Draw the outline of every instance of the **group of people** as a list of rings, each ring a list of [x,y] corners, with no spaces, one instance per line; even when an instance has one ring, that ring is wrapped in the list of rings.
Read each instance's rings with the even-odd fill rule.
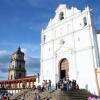
[[[56,89],[60,89],[68,91],[66,90],[72,90],[79,89],[79,87],[77,83],[76,84],[76,80],[72,80],[72,81],[68,79],[67,80],[63,79],[61,80],[57,83],[56,84]],[[46,90],[50,92],[52,89],[51,83],[52,85],[51,80],[47,81],[48,80],[43,80],[42,85],[41,87],[41,85],[37,86],[37,89],[42,92]],[[36,87],[35,88],[36,90]]]
[[[51,80],[47,81],[48,80],[43,80],[42,85],[37,86],[37,88],[38,90],[42,92],[46,90],[49,91],[51,91]],[[35,90],[36,88],[36,87],[34,88]]]
[[[68,91],[68,90],[72,90],[79,89],[79,87],[77,83],[76,84],[76,80],[72,80],[72,81],[68,79],[66,80],[61,80],[57,83],[56,84],[56,89],[60,89]]]

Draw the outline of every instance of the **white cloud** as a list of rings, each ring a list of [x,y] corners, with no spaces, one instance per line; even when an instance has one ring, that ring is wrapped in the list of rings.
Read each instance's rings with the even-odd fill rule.
[[[37,7],[41,8],[40,7],[41,2],[43,5],[43,1],[39,0],[26,0],[31,6],[39,8]]]
[[[24,51],[25,52],[25,55],[28,55],[36,58],[40,58],[40,44],[34,44],[34,43],[26,43],[26,42],[23,42],[23,43],[12,43],[12,42],[6,42],[7,41],[0,43],[0,46],[3,46],[6,47],[7,50],[9,50],[9,51],[3,50],[1,51],[1,54],[6,54],[6,53],[11,54],[16,51],[17,48],[20,46],[22,48],[22,51]],[[10,46],[11,48],[9,48]],[[8,48],[7,47],[8,47]],[[9,49],[10,49],[10,50]]]
[[[4,56],[8,54],[8,51],[4,50],[0,50],[0,56]]]
[[[24,51],[26,56],[29,56],[35,58],[40,58],[40,45],[27,43],[23,43],[22,45],[21,43],[22,51]]]
[[[8,62],[11,56],[10,57],[9,51],[3,50],[1,50],[0,53],[0,64],[1,66],[0,67],[6,65]]]
[[[28,76],[30,74],[41,72],[39,71],[40,69],[40,58],[35,58],[28,56],[27,56],[25,60],[26,60],[26,67]]]
[[[5,73],[0,71],[0,80],[6,80],[8,77],[8,73]]]
[[[25,48],[21,48],[21,51],[25,53],[26,54],[27,53],[27,49]]]
[[[9,52],[5,50],[1,50],[0,53],[0,79],[6,79],[7,78],[8,70],[10,59],[11,56],[10,56]]]

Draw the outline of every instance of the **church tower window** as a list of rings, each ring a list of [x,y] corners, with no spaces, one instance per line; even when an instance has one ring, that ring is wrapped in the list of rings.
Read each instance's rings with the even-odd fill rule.
[[[11,75],[11,81],[13,79],[13,75]]]
[[[84,26],[88,25],[87,24],[87,20],[85,16],[83,19]]]
[[[14,69],[14,65],[12,65],[12,69]]]
[[[64,13],[62,11],[59,16],[59,19],[62,20],[64,19]]]
[[[21,68],[21,64],[20,63],[19,68]]]
[[[19,77],[21,78],[21,73],[19,73]]]

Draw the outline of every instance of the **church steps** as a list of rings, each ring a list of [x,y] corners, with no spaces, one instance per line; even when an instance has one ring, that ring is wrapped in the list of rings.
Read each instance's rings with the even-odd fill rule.
[[[44,92],[40,92],[36,90],[35,91],[29,90],[25,93],[24,91],[25,95],[25,100],[33,100],[34,96],[34,93],[39,93],[40,97],[41,95],[41,100],[47,100],[48,97],[50,100],[87,100],[88,97],[92,95],[92,94],[84,89],[76,90],[63,91],[60,89],[56,89],[58,90],[55,90],[51,92],[46,91]],[[13,99],[17,99],[20,97],[18,96],[14,96],[15,98]],[[22,90],[21,92],[21,96],[23,96]]]

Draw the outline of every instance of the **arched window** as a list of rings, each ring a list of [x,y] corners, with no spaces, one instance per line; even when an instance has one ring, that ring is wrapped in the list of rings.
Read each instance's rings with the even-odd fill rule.
[[[21,73],[19,73],[19,78],[21,78]]]
[[[21,64],[19,64],[19,68],[21,68]]]
[[[64,13],[62,11],[59,16],[59,19],[62,20],[64,19]]]
[[[21,68],[21,62],[20,60],[18,64],[19,68]]]
[[[88,25],[87,24],[87,20],[85,16],[83,19],[84,26]]]
[[[14,65],[12,65],[12,68],[14,68]]]
[[[11,81],[13,79],[13,75],[11,75]]]

